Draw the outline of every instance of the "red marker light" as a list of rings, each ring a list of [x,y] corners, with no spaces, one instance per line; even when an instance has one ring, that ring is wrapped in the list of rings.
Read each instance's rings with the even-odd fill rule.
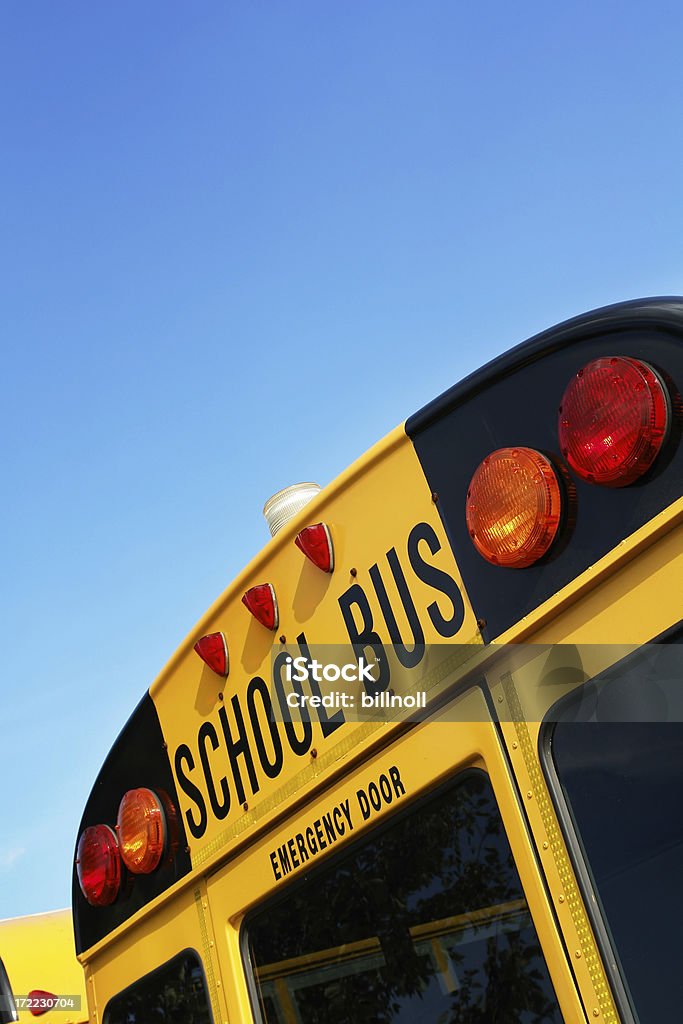
[[[562,502],[559,484],[554,470],[547,458],[535,450],[521,447],[500,449],[485,458],[474,473],[467,493],[466,516],[468,530],[473,543],[481,555],[492,564],[514,568],[523,568],[536,562],[549,550],[559,527]]]
[[[324,523],[319,523],[305,528],[296,536],[295,543],[311,562],[324,572],[332,573],[334,569],[334,550],[330,532],[328,526]]]
[[[669,426],[669,399],[662,381],[649,365],[639,360],[623,357],[605,357],[594,360],[578,371],[565,390],[560,407],[558,428],[561,450],[574,472],[584,481],[611,487],[621,487],[634,482],[650,468],[662,448]]]
[[[29,1007],[30,1011],[33,1016],[40,1016],[56,1006],[58,1002],[58,997],[52,993],[42,990],[32,990],[28,993]]]
[[[279,621],[278,605],[274,587],[267,583],[252,587],[242,596],[242,602],[260,623],[270,630],[277,630]]]
[[[87,827],[82,834],[78,843],[76,863],[78,880],[83,894],[91,906],[107,906],[114,902],[119,890],[121,878],[121,863],[117,840],[114,832],[107,824]]]
[[[194,650],[209,667],[220,676],[227,677],[229,670],[229,660],[227,644],[223,632],[219,632],[205,635],[194,646]]]

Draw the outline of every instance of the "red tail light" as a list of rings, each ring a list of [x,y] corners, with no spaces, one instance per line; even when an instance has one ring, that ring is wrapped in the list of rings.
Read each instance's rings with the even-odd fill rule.
[[[325,523],[319,523],[305,528],[296,536],[295,543],[311,562],[324,572],[332,574],[334,567],[334,551],[329,528]]]
[[[93,906],[107,906],[114,902],[119,890],[121,879],[121,863],[117,839],[112,829],[106,825],[98,825],[86,828],[80,838],[77,850],[77,875],[82,892],[89,904]]]
[[[479,553],[492,564],[517,568],[529,566],[540,559],[549,549],[557,533],[561,512],[561,492],[555,472],[550,463],[540,452],[526,448],[507,448],[495,451],[480,464],[473,477],[467,494],[466,519],[471,538]]]
[[[250,588],[242,597],[242,602],[260,623],[270,630],[277,630],[279,621],[278,605],[274,587],[267,583]]]
[[[662,447],[667,434],[670,416],[668,395],[659,377],[649,365],[636,359],[621,357],[606,357],[594,360],[579,371],[566,388],[559,411],[559,439],[562,452],[571,467],[580,478],[588,482],[613,487],[625,486],[635,481],[650,468]]]
[[[229,660],[227,644],[223,632],[218,632],[204,636],[194,645],[194,649],[201,659],[215,672],[220,676],[227,677],[229,670]]]

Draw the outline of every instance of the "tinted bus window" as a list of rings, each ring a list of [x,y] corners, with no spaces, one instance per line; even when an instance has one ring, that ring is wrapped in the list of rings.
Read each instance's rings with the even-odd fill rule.
[[[293,1020],[305,1024],[361,1024],[475,1022],[494,1024],[543,1024],[562,1020],[489,781],[484,773],[470,770],[444,794],[420,806],[298,886],[277,904],[267,906],[249,919],[245,928],[262,1018],[270,1024]]]
[[[12,1024],[18,1020],[18,1015],[11,987],[7,973],[1,958],[0,960],[0,1024]]]
[[[202,967],[195,953],[186,951],[153,972],[147,975],[110,1000],[104,1015],[104,1024],[212,1024]]]
[[[683,815],[680,810],[683,780],[683,648],[676,644],[649,647],[638,656],[591,684],[563,704],[551,735],[552,759],[587,862],[592,882],[640,1024],[668,1019],[678,1019],[683,998],[683,977],[680,970],[680,922],[683,917],[683,892],[680,881],[683,846]]]

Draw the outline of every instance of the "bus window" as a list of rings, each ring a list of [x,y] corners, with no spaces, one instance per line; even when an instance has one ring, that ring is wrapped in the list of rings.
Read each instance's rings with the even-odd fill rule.
[[[105,1010],[104,1024],[210,1024],[211,1017],[202,967],[197,955],[192,950],[187,950],[127,988],[110,1000]]]
[[[680,969],[680,923],[683,918],[683,891],[680,884],[683,829],[681,794],[683,787],[682,631],[678,631],[678,644],[650,645],[566,700],[561,708],[551,712],[558,721],[549,728],[547,747],[584,852],[591,878],[640,1024],[671,1018],[671,1008],[683,1003],[683,982]]]
[[[545,1024],[562,1020],[488,777],[480,770],[469,770],[439,796],[419,806],[298,886],[277,904],[265,905],[245,923],[245,935],[263,1020],[270,1024],[345,1024],[351,1019],[357,1024],[476,1021],[517,1024]]]
[[[9,979],[5,968],[2,959],[0,959],[0,1024],[14,1024],[18,1019],[18,1015]]]

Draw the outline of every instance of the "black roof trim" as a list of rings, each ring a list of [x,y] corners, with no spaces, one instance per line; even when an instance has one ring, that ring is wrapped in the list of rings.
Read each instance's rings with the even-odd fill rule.
[[[665,328],[671,326],[683,331],[683,296],[638,299],[606,306],[570,319],[542,332],[494,359],[449,389],[407,419],[405,426],[406,433],[412,437],[473,395],[518,369],[533,362],[544,354],[564,347],[589,334],[649,327]]]

